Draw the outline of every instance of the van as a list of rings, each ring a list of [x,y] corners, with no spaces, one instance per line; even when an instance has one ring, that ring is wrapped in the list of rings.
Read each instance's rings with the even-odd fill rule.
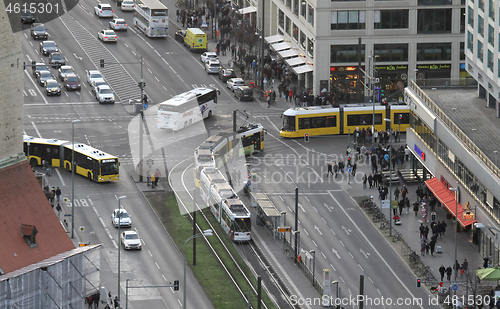
[[[241,101],[246,100],[253,101],[253,92],[251,88],[247,86],[241,86],[235,89],[235,97],[236,97]]]
[[[203,52],[207,50],[207,37],[205,33],[200,29],[198,28],[187,28],[184,40],[184,44],[192,51],[203,51]]]

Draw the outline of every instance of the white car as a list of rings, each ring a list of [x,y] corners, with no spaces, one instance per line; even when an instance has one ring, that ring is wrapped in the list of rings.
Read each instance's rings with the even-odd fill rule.
[[[112,224],[117,228],[119,224],[122,227],[131,227],[132,222],[131,218],[125,209],[121,208],[122,209],[115,209],[112,214],[111,216]]]
[[[209,61],[213,61],[217,60],[218,61],[219,59],[216,53],[214,52],[205,52],[199,57],[201,58],[201,62],[205,64]]]
[[[133,0],[123,0],[121,6],[121,10],[124,11],[134,11],[134,9],[135,5]]]
[[[99,3],[98,6],[94,7],[94,13],[100,17],[113,17],[113,11],[111,5],[106,3]]]
[[[87,81],[89,85],[92,85],[92,82],[95,80],[104,79],[103,75],[97,70],[86,70]]]
[[[109,22],[109,27],[114,30],[123,30],[127,31],[127,24],[125,20],[120,18],[121,19],[113,19],[113,20]]]
[[[237,88],[241,86],[245,86],[245,83],[243,79],[241,78],[232,78],[228,80],[226,84],[227,84],[227,88],[231,89],[234,92]]]
[[[94,80],[91,85],[91,89],[92,93],[96,94],[97,87],[104,85],[108,85],[107,84],[104,80],[105,79],[96,79],[98,80]]]
[[[126,250],[129,249],[136,249],[141,250],[142,246],[140,238],[136,231],[125,231],[121,233],[121,242]]]
[[[101,41],[106,42],[117,42],[118,38],[116,34],[113,30],[100,30],[102,31],[98,32],[98,37]]]
[[[217,59],[216,61],[210,61],[205,64],[205,70],[206,70],[208,74],[218,74],[221,68],[220,63]]]
[[[113,92],[109,86],[107,85],[101,85],[96,88],[95,92],[96,98],[99,102],[100,103],[115,103],[115,98]]]

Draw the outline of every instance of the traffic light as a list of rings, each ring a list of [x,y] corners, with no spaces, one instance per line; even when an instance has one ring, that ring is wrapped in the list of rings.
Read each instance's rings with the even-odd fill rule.
[[[421,280],[422,279],[418,278],[416,280],[416,286],[419,287],[421,286]]]
[[[309,142],[309,134],[307,133],[305,133],[304,137],[304,141],[307,142]]]
[[[103,68],[104,66],[104,59],[100,59],[100,67]]]
[[[139,88],[143,89],[146,85],[146,83],[144,82],[139,82],[138,84]]]
[[[179,280],[174,280],[174,291],[178,291],[179,289]]]

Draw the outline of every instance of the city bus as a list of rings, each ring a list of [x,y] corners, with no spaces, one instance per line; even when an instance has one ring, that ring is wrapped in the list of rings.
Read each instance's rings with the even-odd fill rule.
[[[75,143],[75,148],[74,155],[76,166],[75,173],[97,182],[106,182],[119,180],[119,159],[116,157],[84,144],[79,143]],[[48,166],[65,168],[68,172],[72,170],[72,142],[54,139],[43,139],[25,135],[24,138],[24,151],[27,159],[31,166]]]
[[[159,1],[157,0],[134,0],[134,13],[133,22],[135,26],[145,33],[146,36],[151,37],[167,37],[168,33],[168,8]]]
[[[163,102],[158,105],[158,119],[157,126],[161,129],[170,129],[176,131],[191,125],[215,114],[217,109],[217,96],[219,91],[217,89],[205,88],[196,88],[180,94],[168,100]]]

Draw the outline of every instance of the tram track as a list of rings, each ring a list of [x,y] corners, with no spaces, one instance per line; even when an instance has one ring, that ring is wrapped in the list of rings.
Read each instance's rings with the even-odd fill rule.
[[[239,275],[243,278],[250,288],[254,295],[257,295],[257,291],[253,284],[237,262],[235,258],[223,241],[221,237],[216,231],[215,227],[211,223],[207,216],[201,211],[200,212],[201,215],[213,232],[213,236],[216,236],[217,240],[223,247],[225,252],[230,258],[232,263],[237,267]],[[207,241],[208,246],[230,279],[237,289],[239,293],[246,302],[250,302],[247,295],[242,289],[221,258],[209,241]],[[171,176],[175,169],[181,164],[193,158],[187,158],[177,163],[169,172],[169,183],[176,197],[192,221],[193,219],[192,214],[183,201],[180,195],[171,181],[172,177]],[[266,286],[263,283],[263,288],[266,292],[276,308],[281,308]],[[182,184],[191,201],[194,197],[187,188],[182,178]],[[265,263],[260,254],[256,255],[260,262],[265,268],[269,263]],[[287,293],[283,293],[282,287],[278,286],[278,290],[282,293],[283,298],[288,300]],[[251,246],[253,252],[256,253],[261,251],[256,249],[250,241],[249,245]],[[249,265],[248,265],[254,276],[258,273]],[[264,308],[268,308],[264,301],[260,301]],[[203,231],[197,223],[197,228],[200,233]],[[190,165],[188,165],[181,174],[183,175]],[[276,284],[276,280],[270,276],[273,283]],[[200,210],[199,205],[195,206]],[[207,240],[205,236],[202,237]],[[226,235],[222,236],[222,237],[226,237]]]

